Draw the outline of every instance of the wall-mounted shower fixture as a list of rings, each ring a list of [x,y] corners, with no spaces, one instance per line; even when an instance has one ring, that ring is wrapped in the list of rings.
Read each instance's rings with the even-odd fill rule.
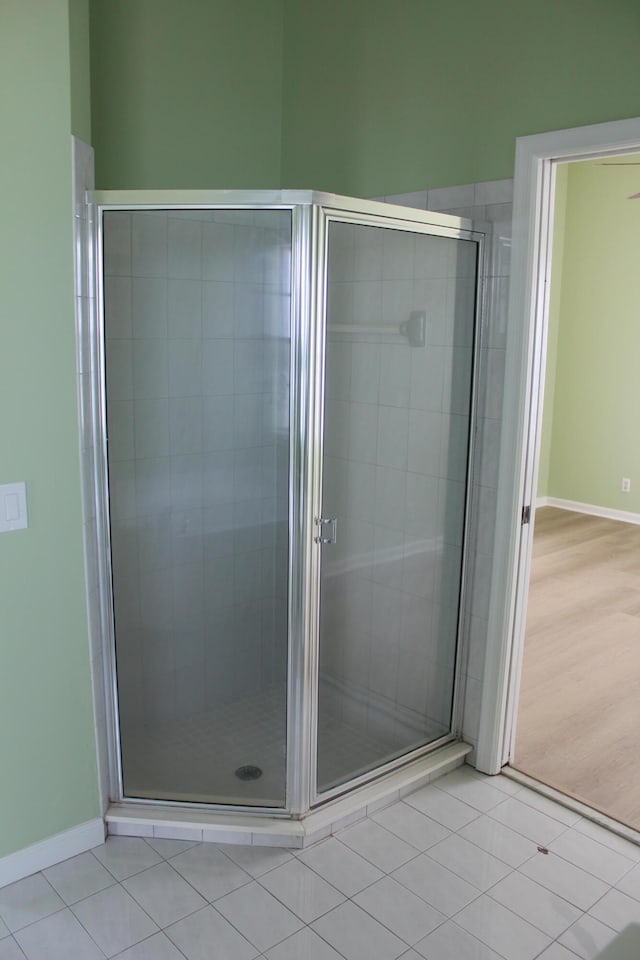
[[[400,332],[408,339],[410,346],[415,346],[424,347],[426,342],[426,313],[423,311],[412,311],[408,320],[400,324]]]
[[[401,336],[406,338],[411,346],[424,347],[426,342],[426,313],[422,311],[412,311],[408,320],[395,325],[373,324],[358,323],[348,324],[337,322],[332,322],[328,325],[327,332],[330,333],[363,335],[389,337]]]

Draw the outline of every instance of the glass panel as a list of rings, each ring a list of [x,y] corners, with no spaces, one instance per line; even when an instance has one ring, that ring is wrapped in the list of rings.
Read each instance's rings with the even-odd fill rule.
[[[477,245],[472,242],[332,221],[329,228],[328,300],[322,516],[336,519],[337,542],[322,546],[318,739],[318,788],[321,792],[451,732],[451,723],[465,510],[474,322]]]
[[[111,211],[104,214],[105,338],[111,534],[117,671],[124,794],[131,797],[278,806],[285,803],[286,668],[287,656],[289,386],[291,215],[280,211],[195,211],[173,209],[142,212]]]

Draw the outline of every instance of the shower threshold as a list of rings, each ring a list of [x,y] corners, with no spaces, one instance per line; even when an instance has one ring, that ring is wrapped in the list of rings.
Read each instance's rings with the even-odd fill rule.
[[[289,819],[286,814],[258,815],[234,811],[191,809],[185,806],[123,802],[110,805],[105,816],[107,832],[111,835],[150,837],[221,843],[302,848],[318,841],[365,815],[392,803],[463,764],[472,747],[461,741],[442,747],[411,763],[368,784],[312,810],[301,819]]]

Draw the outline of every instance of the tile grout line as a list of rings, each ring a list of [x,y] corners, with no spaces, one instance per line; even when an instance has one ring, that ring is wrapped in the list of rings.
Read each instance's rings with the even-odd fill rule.
[[[437,824],[447,831],[447,835],[429,846],[424,850],[417,848],[411,843],[382,824],[378,823],[370,816],[356,822],[362,823],[367,819],[391,839],[399,841],[414,850],[415,854],[391,870],[381,869],[375,862],[364,855],[357,849],[350,847],[347,843],[340,839],[340,831],[322,841],[307,848],[310,850],[331,839],[337,840],[343,848],[380,872],[381,876],[367,884],[359,890],[348,896],[344,894],[316,869],[303,861],[299,861],[295,854],[299,851],[291,851],[288,860],[282,863],[271,866],[259,876],[255,877],[250,874],[226,854],[221,844],[215,844],[217,851],[221,853],[240,870],[246,874],[247,880],[235,889],[241,890],[252,882],[257,883],[264,893],[270,896],[301,924],[299,932],[309,929],[326,942],[313,928],[312,924],[347,903],[351,903],[366,914],[372,919],[379,923],[402,943],[407,944],[407,950],[415,949],[415,946],[372,914],[366,908],[355,902],[357,896],[384,878],[395,880],[393,874],[403,866],[412,862],[422,855],[436,864],[452,873],[452,875],[465,882],[476,889],[479,893],[467,904],[449,916],[445,915],[443,920],[434,927],[426,936],[428,936],[444,924],[450,921],[455,923],[455,919],[469,904],[474,903],[482,896],[487,895],[494,902],[520,920],[550,939],[550,943],[559,943],[562,936],[575,924],[588,917],[596,921],[591,912],[609,893],[616,892],[632,901],[637,902],[636,897],[618,889],[617,885],[631,872],[639,865],[633,862],[617,851],[611,849],[591,838],[592,842],[628,861],[628,867],[614,883],[610,882],[562,856],[551,849],[553,854],[569,866],[597,880],[607,888],[585,911],[561,895],[523,873],[522,868],[525,864],[529,863],[536,857],[534,852],[517,866],[508,863],[495,854],[481,847],[473,841],[461,836],[459,832],[482,817],[492,819],[491,814],[508,799],[512,798],[512,795],[506,794],[504,800],[500,801],[488,810],[482,810],[467,804],[477,815],[466,823],[453,830],[440,823],[410,804],[403,804],[409,809],[429,821]],[[200,845],[196,843],[190,843],[185,850],[181,850],[169,857],[161,855],[148,841],[146,845],[160,858],[159,862],[145,867],[128,876],[119,880],[103,862],[94,854],[94,859],[113,879],[113,883],[106,887],[72,904],[67,904],[49,879],[43,874],[44,878],[51,889],[63,902],[63,906],[42,917],[27,924],[15,932],[19,932],[32,926],[37,923],[61,912],[66,908],[72,914],[100,950],[99,946],[84,925],[75,914],[73,907],[86,900],[116,886],[121,886],[141,910],[152,922],[158,928],[155,933],[136,943],[141,943],[153,936],[161,930],[167,937],[166,930],[173,924],[190,917],[209,906],[213,907],[218,915],[228,922],[245,940],[249,939],[240,930],[217,909],[215,905],[217,901],[236,891],[233,890],[211,901],[206,897],[185,877],[173,865],[171,861],[186,851]],[[205,901],[206,906],[202,906],[171,923],[163,927],[154,920],[136,898],[127,889],[124,885],[125,881],[141,875],[152,870],[154,866],[159,866],[164,863],[168,864],[176,876],[180,877],[187,885]],[[499,883],[518,873],[523,876],[549,894],[580,910],[580,915],[560,933],[554,937],[521,915],[492,897],[491,892]],[[262,881],[276,870],[293,862],[300,862],[314,873],[325,883],[345,899],[341,903],[320,914],[308,923],[287,906],[285,902],[267,888]],[[454,836],[473,845],[478,851],[498,861],[509,869],[503,878],[494,882],[485,890],[478,888],[475,884],[448,867],[446,863],[441,863],[431,856],[429,851],[440,844],[446,842],[449,838]],[[496,824],[511,832],[516,836],[529,843],[536,844],[534,840],[505,823],[498,820],[493,820]],[[572,824],[567,824],[560,820],[556,821],[563,828],[549,845],[549,848],[557,840],[576,828],[577,821]],[[433,904],[426,900],[409,887],[405,886],[401,881],[395,881],[434,909],[438,909]],[[459,802],[467,803],[453,793],[437,786],[437,789],[446,795],[451,797]],[[533,812],[555,821],[553,816],[534,807],[529,807]],[[24,955],[21,947],[15,937],[13,931],[9,931],[8,935],[15,944],[20,953]],[[616,930],[605,921],[599,920],[598,922],[615,934]],[[296,933],[288,935],[267,949],[269,950],[288,939]],[[404,803],[404,798],[400,798],[388,806]],[[480,938],[463,928],[467,934],[484,943]],[[482,779],[474,776],[472,780],[482,783]],[[547,945],[537,956],[541,956],[548,948]],[[490,949],[495,949],[489,944],[485,944]],[[182,950],[176,946],[180,953],[184,955]],[[258,949],[256,945],[252,943],[253,948]],[[265,952],[258,956],[265,957]],[[336,949],[331,943],[331,949]],[[146,840],[148,838],[134,838]],[[138,944],[131,944],[132,947]],[[528,806],[524,800],[524,805]],[[345,830],[352,828],[346,827]]]

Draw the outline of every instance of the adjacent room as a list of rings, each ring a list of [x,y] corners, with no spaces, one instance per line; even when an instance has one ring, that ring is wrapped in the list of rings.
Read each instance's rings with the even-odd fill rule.
[[[638,705],[640,686],[640,586],[640,494],[636,477],[640,462],[636,359],[640,346],[637,306],[640,296],[640,279],[635,264],[640,221],[640,156],[632,154],[558,165],[557,172],[542,428],[539,446],[538,492],[525,640],[525,649],[513,766],[631,826],[640,827],[640,741]]]

